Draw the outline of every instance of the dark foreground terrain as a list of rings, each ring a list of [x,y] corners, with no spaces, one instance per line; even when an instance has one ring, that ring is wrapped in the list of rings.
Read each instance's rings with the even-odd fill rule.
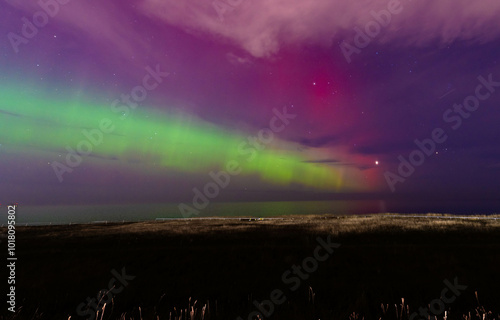
[[[56,226],[18,227],[16,237],[17,254],[16,273],[16,314],[8,312],[6,302],[2,303],[2,319],[72,319],[236,319],[249,319],[249,314],[258,315],[266,319],[426,319],[425,312],[440,319],[447,315],[448,319],[462,319],[463,313],[479,320],[487,311],[486,319],[500,319],[500,220],[378,216],[285,217],[281,220],[181,220],[158,222]],[[99,304],[96,297],[102,288],[106,294]],[[2,285],[3,296],[7,297],[6,286]],[[412,314],[420,308],[423,315]],[[5,241],[2,251],[6,252]]]

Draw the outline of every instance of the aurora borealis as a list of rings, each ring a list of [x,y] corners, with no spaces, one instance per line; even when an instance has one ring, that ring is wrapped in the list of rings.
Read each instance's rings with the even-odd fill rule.
[[[0,201],[33,205],[191,202],[194,187],[202,190],[213,174],[233,168],[235,172],[216,200],[235,201],[251,199],[292,200],[357,198],[382,199],[460,199],[479,204],[498,198],[500,170],[500,90],[479,91],[491,93],[474,111],[466,114],[458,106],[477,90],[478,77],[500,81],[500,28],[497,21],[500,5],[492,0],[475,3],[464,1],[360,1],[353,3],[335,0],[305,1],[197,1],[152,0],[97,2],[43,0],[22,2],[9,0],[0,4],[2,39],[0,55]],[[407,177],[392,186],[387,180],[387,172],[397,174],[402,159],[409,159],[418,142],[430,137],[437,127],[447,135]],[[460,128],[452,128],[442,115],[450,109],[462,118]],[[346,60],[346,44],[355,50]]]

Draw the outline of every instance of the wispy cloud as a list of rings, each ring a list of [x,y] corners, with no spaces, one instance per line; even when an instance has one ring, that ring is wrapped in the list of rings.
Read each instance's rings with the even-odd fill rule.
[[[65,5],[61,5],[54,16],[50,18],[49,25],[53,26],[56,25],[62,27],[65,32],[71,33],[76,37],[80,37],[89,41],[88,44],[104,50],[112,50],[121,52],[123,56],[132,57],[138,56],[138,52],[149,51],[151,46],[145,37],[138,32],[130,22],[137,18],[137,10],[132,7],[116,3],[111,3],[97,2],[90,5],[84,2],[72,1]],[[18,10],[22,11],[28,18],[37,12],[44,12],[43,8],[39,5],[37,1],[9,1],[7,4]],[[19,22],[19,28],[13,28],[9,31],[20,33],[21,19]],[[142,68],[143,67],[142,60],[136,63]],[[52,44],[46,43],[47,46]]]
[[[225,13],[223,24],[219,19],[211,1],[199,0],[186,1],[168,0],[145,0],[142,4],[142,10],[148,15],[162,20],[169,24],[179,27],[191,33],[218,37],[222,40],[233,42],[257,57],[266,57],[278,52],[282,44],[313,43],[329,46],[335,37],[346,37],[353,34],[353,27],[362,27],[373,18],[369,12],[387,9],[389,0],[364,0],[356,1],[322,0],[307,1],[301,0],[278,0],[272,1],[260,0],[244,1],[232,10]],[[432,42],[439,41],[443,45],[457,40],[476,40],[480,42],[487,42],[500,36],[500,30],[497,26],[497,21],[500,14],[500,2],[493,0],[472,2],[468,0],[414,1],[401,0],[404,11],[399,16],[394,16],[390,24],[377,40],[383,42],[398,40],[398,45],[422,45]]]
[[[228,53],[227,52],[226,57],[231,64],[236,65],[249,65],[253,62],[248,58],[241,57],[233,53]]]
[[[335,164],[340,162],[339,160],[333,159],[321,159],[317,160],[306,160],[302,162],[307,163],[314,163],[331,164]]]

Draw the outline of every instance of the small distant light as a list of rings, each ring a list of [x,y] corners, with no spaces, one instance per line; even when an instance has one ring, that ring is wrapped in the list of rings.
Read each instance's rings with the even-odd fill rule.
[[[379,161],[375,161],[375,164],[378,165],[379,165]]]

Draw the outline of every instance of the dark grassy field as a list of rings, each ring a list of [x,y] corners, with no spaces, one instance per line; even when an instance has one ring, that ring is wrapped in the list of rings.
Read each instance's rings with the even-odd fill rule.
[[[455,295],[448,289],[448,298],[455,296],[452,302],[444,304],[449,319],[462,319],[462,315],[470,312],[473,319],[477,318],[473,311],[479,306],[475,296],[477,290],[480,305],[493,312],[486,319],[500,319],[500,220],[394,217],[377,215],[341,217],[332,216],[286,217],[282,220],[247,221],[243,220],[187,220],[99,225],[17,227],[17,305],[22,308],[15,316],[6,311],[8,304],[2,308],[3,319],[70,319],[86,319],[91,313],[85,306],[86,297],[95,298],[98,292],[110,286],[115,292],[98,319],[174,319],[182,314],[182,319],[201,319],[202,307],[206,305],[203,319],[247,319],[249,313],[256,310],[253,301],[270,300],[273,290],[279,289],[285,302],[272,304],[274,310],[268,319],[346,319],[358,317],[368,319],[405,319],[420,307],[425,307],[434,300],[439,301],[446,279],[468,287]],[[295,265],[302,266],[305,258],[313,256],[320,237],[326,243],[329,235],[330,241],[340,244],[325,261],[318,261],[314,271],[288,276],[284,282],[281,276]],[[110,282],[115,276],[112,270],[122,273],[122,267],[130,277],[123,289],[120,281]],[[184,311],[194,305],[192,317]],[[401,312],[401,297],[406,305]]]

